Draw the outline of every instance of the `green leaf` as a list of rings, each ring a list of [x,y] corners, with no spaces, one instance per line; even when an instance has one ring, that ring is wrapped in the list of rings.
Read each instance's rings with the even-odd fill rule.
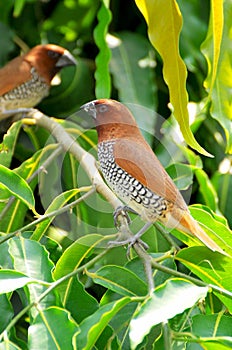
[[[220,61],[219,60],[221,52],[221,48],[223,37],[224,17],[223,0],[215,0],[211,2],[210,10],[211,8],[210,15],[210,20],[207,37],[205,43],[202,44],[203,52],[206,47],[206,43],[211,46],[207,49],[210,49],[210,58],[207,53],[205,54],[208,65],[208,75],[204,83],[205,87],[209,89],[209,94],[211,94],[215,83],[216,82],[219,65]]]
[[[0,311],[1,315],[4,315],[4,317],[1,317],[0,320],[0,332],[2,333],[5,329],[6,327],[12,319],[14,315],[14,311],[12,305],[8,299],[8,298],[5,293],[4,295],[0,295]],[[8,283],[6,280],[5,283]],[[0,344],[1,345],[1,342]],[[0,348],[1,350],[1,347]]]
[[[201,225],[205,231],[220,247],[231,255],[232,255],[232,236],[231,231],[227,224],[225,224],[224,218],[223,220],[215,214],[208,208],[207,212],[204,207],[199,205],[194,205],[190,207],[189,208],[192,215]]]
[[[211,1],[211,10],[207,36],[202,46],[202,50],[206,58],[208,66],[208,75],[205,81],[205,86],[209,94],[209,98],[211,102],[211,106],[210,109],[212,117],[216,119],[220,123],[224,130],[227,141],[227,146],[226,150],[228,153],[232,153],[232,121],[231,94],[232,68],[231,57],[232,53],[231,42],[231,26],[232,6],[231,1],[214,0],[216,1]]]
[[[95,42],[98,48],[99,48],[99,52],[96,58],[96,70],[95,74],[96,84],[95,93],[97,99],[102,98],[109,98],[111,93],[111,81],[108,67],[111,55],[111,53],[107,45],[106,40],[106,36],[108,29],[109,24],[111,20],[111,13],[109,7],[109,1],[103,0],[97,16],[98,20],[98,24],[94,31],[94,36]]]
[[[114,80],[114,84],[118,91],[120,101],[126,104],[132,112],[140,128],[143,131],[148,132],[144,135],[151,146],[154,140],[154,136],[150,130],[154,130],[157,114],[154,112],[157,108],[156,87],[155,83],[154,70],[155,62],[152,56],[153,54],[154,56],[153,49],[150,44],[145,38],[138,34],[129,32],[122,32],[116,36],[108,35],[107,38],[108,46],[110,47],[112,55],[110,62],[110,70]],[[147,87],[149,84],[149,90]]]
[[[200,225],[208,235],[210,237],[227,253],[232,256],[232,238],[231,231],[225,218],[216,214],[209,208],[202,205],[193,205],[189,207],[191,214],[194,218]],[[198,240],[195,236],[187,234],[181,231],[174,230],[172,232],[176,237],[185,243],[189,246],[203,245],[203,243]]]
[[[109,325],[108,325],[101,334],[96,343],[96,349],[105,349],[106,345],[110,350],[117,350],[121,349],[121,345],[118,338],[115,333],[115,329]]]
[[[14,238],[9,241],[9,253],[11,254],[14,264],[14,268],[19,271],[25,274],[30,278],[42,281],[46,283],[50,283],[53,282],[52,273],[54,266],[49,257],[48,253],[45,248],[38,243],[38,242],[27,239],[21,238]],[[44,286],[37,284],[28,284],[29,296],[29,301],[32,302],[38,299],[43,292],[48,288]],[[39,309],[42,310],[57,303],[57,299],[56,295],[53,291],[39,303],[40,307]],[[31,310],[33,317],[37,314],[37,310],[33,309]]]
[[[34,198],[33,193],[30,187],[24,179],[18,175],[13,171],[2,165],[0,165],[0,182],[1,186],[9,191],[10,194],[16,197],[21,201],[29,208],[34,210],[35,202]]]
[[[63,305],[71,314],[74,319],[79,323],[85,319],[87,317],[91,315],[98,309],[99,305],[96,299],[90,294],[85,290],[85,286],[80,282],[77,276],[76,277],[69,280],[67,291]]]
[[[165,322],[176,315],[193,306],[200,299],[205,297],[208,291],[208,287],[199,287],[185,280],[176,278],[167,281],[156,289],[150,297],[145,300],[132,320],[130,324],[130,333],[129,333],[131,344],[131,348],[134,349],[141,343],[144,338],[150,331],[152,327],[160,323]]]
[[[10,232],[14,231],[23,226],[24,219],[27,211],[27,207],[24,203],[19,200],[14,200],[16,201],[12,202],[10,207],[1,219],[0,222],[0,231],[6,232]],[[31,157],[23,162],[18,168],[14,169],[15,173],[25,180],[29,178],[39,167],[42,154],[46,154],[50,150],[48,145],[48,147],[44,147],[44,149],[37,152]],[[35,177],[33,181],[29,183],[32,190],[33,190],[37,184],[39,178]],[[5,208],[5,203],[0,203],[0,209],[1,211]],[[7,194],[9,198],[9,192],[5,189],[6,194],[2,193],[0,195],[1,198]]]
[[[0,146],[1,151],[0,154],[0,164],[5,166],[8,167],[10,166],[15,149],[16,144],[18,139],[18,135],[21,128],[22,123],[23,122],[20,121],[13,123],[4,136],[3,141]]]
[[[180,42],[181,54],[184,59],[189,71],[195,73],[197,77],[196,79],[199,80],[199,85],[196,89],[201,91],[193,91],[196,85],[188,86],[191,92],[191,96],[202,96],[202,81],[205,77],[204,71],[205,65],[205,60],[200,50],[201,45],[206,36],[207,32],[207,23],[204,16],[207,12],[209,8],[209,3],[196,1],[192,1],[178,0],[178,4],[180,8],[184,20],[181,33]]]
[[[93,314],[84,320],[80,325],[80,333],[75,336],[74,341],[74,349],[77,350],[81,349],[84,350],[91,350],[101,334],[110,321],[123,307],[131,302],[131,300],[128,296],[123,298],[105,305],[101,307]]]
[[[34,280],[24,274],[17,271],[9,270],[0,270],[0,292],[1,294],[11,292],[22,287],[23,287],[30,282],[31,282]]]
[[[6,269],[13,269],[12,259],[9,253],[9,247],[8,242],[2,242],[4,243],[0,244],[0,264],[1,268]]]
[[[112,265],[108,265],[101,268],[94,273],[86,272],[89,277],[93,279],[95,283],[99,284],[121,295],[130,296],[145,296],[147,293],[147,286],[140,278],[136,276],[136,274],[126,268]]]
[[[55,350],[59,349],[72,350],[73,348],[72,343],[72,339],[75,333],[79,331],[79,328],[71,318],[69,313],[65,310],[57,307],[51,307],[43,311],[43,313],[37,315],[33,323],[28,330],[29,336],[29,340],[28,345],[31,350],[37,350],[44,349]]]
[[[219,198],[219,207],[221,211],[226,217],[227,218],[230,225],[231,227],[232,223],[231,209],[232,205],[232,177],[230,172],[223,174],[219,172],[215,172],[212,178],[212,182],[216,191],[217,191]]]
[[[193,273],[207,283],[210,283],[220,287],[221,288],[230,291],[232,290],[231,270],[232,268],[232,259],[229,257],[223,256],[219,253],[210,251],[205,247],[193,247],[189,248],[183,249],[176,255],[176,259],[182,263],[190,269],[192,273]],[[226,306],[231,313],[232,311],[232,299],[228,297],[223,296],[219,293],[214,291],[217,296]]]
[[[179,38],[182,25],[182,17],[177,2],[174,0],[155,1],[141,0],[135,0],[135,2],[142,13],[148,25],[148,35],[151,42],[162,58],[163,62],[163,73],[164,79],[168,86],[170,95],[170,101],[174,110],[174,115],[178,122],[182,133],[188,145],[205,155],[209,156],[211,155],[207,152],[198,144],[193,135],[189,125],[189,118],[187,106],[188,102],[188,96],[186,86],[187,71],[184,63],[179,54]]]
[[[53,273],[55,279],[57,280],[78,268],[81,265],[85,258],[89,257],[94,251],[97,245],[99,245],[105,239],[104,236],[99,235],[95,234],[90,234],[80,238],[67,248],[57,263]],[[65,281],[60,285],[58,286],[58,290],[60,294],[63,304],[65,305],[67,300],[69,297],[70,290],[72,283],[73,277],[67,281]]]
[[[46,211],[44,215],[48,214],[57,210],[61,208],[70,200],[75,196],[81,192],[83,192],[83,188],[79,189],[75,189],[64,192],[55,198]],[[37,226],[31,237],[31,239],[33,239],[39,241],[41,238],[45,233],[53,220],[55,216],[44,220],[38,225]],[[88,190],[88,188],[85,189]]]
[[[138,104],[151,109],[154,111],[157,104],[155,96],[156,88],[154,81],[154,70],[155,62],[152,56],[153,50],[149,42],[142,36],[136,33],[128,32],[122,32],[116,36],[108,35],[106,39],[111,50],[112,56],[110,62],[110,70],[114,79],[114,84],[118,90],[120,101],[124,103],[131,102],[129,103]],[[153,111],[153,121],[155,117],[155,113]],[[146,89],[148,84],[151,89]]]
[[[9,57],[9,56],[14,49],[15,47],[13,40],[14,35],[14,31],[12,27],[8,26],[8,23],[9,17],[12,12],[13,0],[4,3],[0,2],[0,9],[1,17],[0,28],[1,36],[5,39],[1,41],[1,45],[0,62],[1,67],[6,63]]]
[[[184,164],[178,163],[174,163],[176,164],[172,164],[166,168],[166,170],[172,179],[179,190],[186,190],[192,185],[193,179],[193,171],[191,166]]]
[[[60,72],[61,84],[53,86],[50,92],[49,97],[45,99],[41,102],[39,106],[45,111],[47,115],[54,115],[57,117],[70,116],[71,113],[75,113],[81,105],[95,98],[92,87],[94,84],[94,79],[91,68],[88,61],[84,58],[78,57],[78,63],[76,67],[71,66],[66,68]],[[62,3],[58,3],[56,7],[57,8],[62,6]],[[96,5],[92,3],[91,7]],[[80,12],[80,6],[77,11]],[[78,95],[77,97],[76,91],[78,91]],[[85,87],[83,90],[83,86]]]
[[[201,340],[200,343],[205,345],[209,343],[217,349],[225,349],[224,347],[220,347],[220,344],[230,348],[232,347],[232,321],[231,317],[226,316],[219,313],[220,314],[208,315],[195,315],[192,319],[191,330],[196,337],[203,338],[201,343]],[[209,349],[214,349],[210,347]]]
[[[205,203],[208,207],[214,211],[218,210],[217,209],[218,203],[218,198],[217,193],[210,180],[208,176],[204,170],[202,169],[196,169],[195,172],[196,177],[200,186],[199,189],[201,194],[204,199]]]
[[[23,350],[15,344],[9,340],[4,340],[4,341],[0,343],[0,350]]]
[[[14,17],[19,17],[27,1],[28,0],[16,0],[14,6],[14,11],[13,13]]]

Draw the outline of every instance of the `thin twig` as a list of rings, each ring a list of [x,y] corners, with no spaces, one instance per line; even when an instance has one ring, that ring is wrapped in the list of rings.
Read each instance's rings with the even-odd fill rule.
[[[149,256],[150,257],[151,265],[156,269],[171,275],[188,280],[188,281],[192,282],[197,285],[200,286],[211,288],[212,290],[219,293],[232,299],[232,292],[212,284],[207,283],[203,281],[190,276],[172,269],[162,265],[158,263],[153,259]]]
[[[4,243],[4,242],[13,237],[17,235],[22,232],[23,232],[32,228],[36,225],[49,218],[54,217],[63,213],[67,211],[72,208],[91,195],[96,191],[94,186],[89,186],[90,190],[79,198],[71,203],[68,204],[61,208],[50,213],[45,214],[32,222],[26,225],[18,230],[8,234],[5,236],[0,240],[0,244]]]
[[[171,238],[170,234],[166,232],[166,231],[159,223],[155,222],[154,225],[156,228],[162,235],[167,241],[169,243],[171,247],[175,248],[176,251],[179,251],[180,249],[180,248],[176,242]]]
[[[57,146],[57,147],[55,150],[44,162],[27,180],[26,178],[26,181],[28,184],[37,176],[42,172],[46,170],[46,169],[57,156],[61,153],[62,149],[62,147],[61,146]],[[13,203],[15,202],[16,198],[17,197],[11,196],[8,201],[6,205],[0,214],[0,221],[2,220],[10,208]]]
[[[149,294],[153,294],[151,293],[153,292],[155,287],[154,282],[152,267],[151,262],[151,258],[149,254],[148,255],[142,246],[138,243],[135,243],[133,247],[137,254],[139,256],[143,263],[148,283]]]
[[[29,183],[35,178],[42,172],[46,171],[46,169],[59,154],[61,154],[62,150],[62,147],[57,145],[56,147],[57,147],[48,157],[38,169],[27,179],[28,184]]]

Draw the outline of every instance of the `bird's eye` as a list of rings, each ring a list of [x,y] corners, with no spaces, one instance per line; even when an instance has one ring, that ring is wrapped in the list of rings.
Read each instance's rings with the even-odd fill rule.
[[[50,58],[55,59],[60,57],[61,56],[60,53],[56,52],[57,51],[48,50],[47,53]]]
[[[101,105],[101,107],[100,105],[98,111],[101,113],[103,113],[107,111],[108,109],[109,108],[105,105]]]

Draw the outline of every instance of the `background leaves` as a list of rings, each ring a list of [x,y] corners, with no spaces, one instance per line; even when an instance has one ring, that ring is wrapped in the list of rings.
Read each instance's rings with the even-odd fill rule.
[[[231,259],[201,246],[195,238],[173,229],[171,239],[182,248],[176,255],[171,244],[162,236],[158,227],[151,227],[142,238],[149,246],[147,254],[153,267],[154,292],[149,290],[143,262],[132,249],[129,261],[124,247],[109,248],[108,242],[115,239],[117,231],[114,226],[111,206],[98,192],[87,196],[92,184],[81,165],[70,151],[65,152],[58,146],[55,137],[43,128],[18,121],[12,124],[1,124],[0,179],[4,183],[0,195],[0,315],[0,349],[38,349],[43,348],[88,349],[193,349],[231,349],[231,312],[232,308]],[[231,0],[203,1],[126,1],[60,0],[56,1],[10,0],[0,2],[0,66],[35,44],[50,42],[61,45],[71,51],[78,61],[78,66],[65,68],[54,82],[49,96],[37,107],[47,115],[55,117],[60,126],[68,132],[81,147],[96,157],[97,136],[91,121],[78,112],[80,106],[93,99],[111,97],[125,103],[132,111],[144,135],[188,202],[193,216],[216,242],[231,255],[232,240],[231,231],[231,116]],[[143,224],[137,215],[131,214],[131,231],[136,234]],[[196,150],[212,154],[214,158],[203,157],[188,147],[186,142]],[[34,211],[40,214],[39,218],[34,217]],[[59,213],[65,205],[67,211]]]

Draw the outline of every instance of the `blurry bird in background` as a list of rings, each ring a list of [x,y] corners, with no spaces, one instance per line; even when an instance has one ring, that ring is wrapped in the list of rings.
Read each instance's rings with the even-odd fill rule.
[[[65,66],[76,65],[76,61],[69,51],[59,46],[51,44],[39,45],[34,47],[27,53],[12,60],[0,69],[0,121],[16,113],[18,108],[31,108],[37,105],[44,97],[48,96],[52,79]]]
[[[192,217],[184,200],[181,194],[157,158],[152,150],[143,137],[138,127],[134,118],[128,109],[122,104],[116,101],[107,99],[103,99],[90,102],[80,107],[94,118],[98,135],[98,156],[102,173],[109,185],[118,197],[128,206],[137,212],[145,222],[150,223],[159,222],[168,228],[176,228],[188,234],[195,236],[209,248],[214,251],[227,255],[206,233]],[[133,237],[132,242],[120,242],[123,243],[134,243],[140,236],[143,230]]]

